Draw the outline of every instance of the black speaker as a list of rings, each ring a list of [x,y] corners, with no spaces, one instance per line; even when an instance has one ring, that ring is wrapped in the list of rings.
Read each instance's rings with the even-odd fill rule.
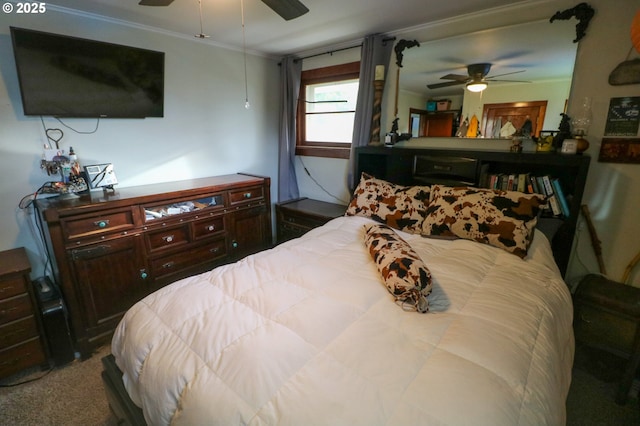
[[[64,301],[59,290],[53,283],[49,277],[40,277],[33,281],[45,334],[46,340],[51,358],[56,366],[64,365],[74,360],[74,351],[70,331],[68,324],[66,308]]]

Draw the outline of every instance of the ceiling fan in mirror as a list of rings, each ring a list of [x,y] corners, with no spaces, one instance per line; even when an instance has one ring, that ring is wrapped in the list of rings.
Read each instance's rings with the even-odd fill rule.
[[[304,4],[297,0],[261,0],[264,3],[285,20],[291,20],[299,17],[310,11]],[[168,6],[175,0],[140,0],[138,5],[149,6]]]
[[[514,80],[496,79],[499,77],[524,72],[527,70],[521,70],[492,76],[488,76],[492,63],[479,63],[467,65],[467,69],[468,75],[454,74],[448,74],[441,77],[441,79],[450,81],[439,83],[427,84],[428,89],[435,89],[439,88],[465,84],[468,91],[480,92],[487,88],[489,82],[513,82],[530,83],[530,81]]]

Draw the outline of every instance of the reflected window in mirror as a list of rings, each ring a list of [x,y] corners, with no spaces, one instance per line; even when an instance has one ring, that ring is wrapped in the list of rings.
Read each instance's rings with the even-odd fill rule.
[[[303,71],[301,78],[300,96],[297,114],[297,132],[296,155],[336,158],[349,158],[352,139],[359,82],[359,61],[345,64]]]

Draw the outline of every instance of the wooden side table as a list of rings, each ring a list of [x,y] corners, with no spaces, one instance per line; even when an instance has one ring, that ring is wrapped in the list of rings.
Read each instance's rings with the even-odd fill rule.
[[[277,232],[277,243],[281,243],[288,240],[301,236],[313,228],[320,226],[335,218],[345,214],[347,206],[328,202],[311,199],[304,197],[283,202],[276,204]]]
[[[581,281],[574,296],[574,325],[576,342],[608,352],[623,358],[626,362],[616,397],[616,403],[625,404],[633,379],[640,364],[640,289],[632,286],[609,280],[599,275],[589,274]]]
[[[37,304],[29,275],[31,268],[24,248],[18,248],[0,252],[0,378],[7,377],[24,369],[40,364],[46,367],[47,357],[43,337],[41,321],[36,309]]]

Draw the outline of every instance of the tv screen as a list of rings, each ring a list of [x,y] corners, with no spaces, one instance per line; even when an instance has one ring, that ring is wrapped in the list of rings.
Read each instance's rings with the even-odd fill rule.
[[[10,27],[24,114],[37,116],[129,118],[162,117],[164,101],[164,53],[145,49],[19,28]]]

